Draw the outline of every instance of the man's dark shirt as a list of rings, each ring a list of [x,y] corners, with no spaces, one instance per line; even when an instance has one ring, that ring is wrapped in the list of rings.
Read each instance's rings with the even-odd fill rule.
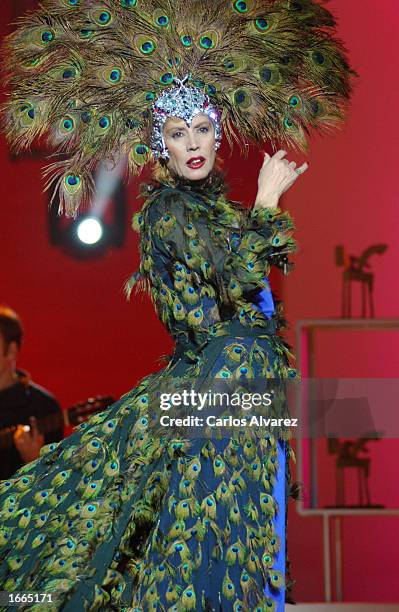
[[[33,383],[24,372],[18,371],[18,382],[4,390],[0,391],[0,480],[10,478],[24,463],[13,441],[13,434],[5,432],[4,428],[21,424],[29,425],[29,417],[36,417],[39,430],[44,432],[45,444],[58,441],[63,438],[63,423],[62,414],[59,404],[48,391]],[[47,419],[41,425],[41,419]],[[43,428],[47,425],[47,431]]]

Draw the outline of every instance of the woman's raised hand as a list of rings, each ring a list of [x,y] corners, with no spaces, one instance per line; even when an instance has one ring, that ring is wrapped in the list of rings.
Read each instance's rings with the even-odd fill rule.
[[[258,182],[258,191],[254,207],[268,207],[272,208],[277,206],[280,196],[288,190],[298,178],[302,174],[308,169],[308,165],[305,161],[300,167],[296,167],[296,162],[289,162],[285,157],[287,152],[283,150],[279,150],[272,157],[264,152],[264,161],[259,173]]]

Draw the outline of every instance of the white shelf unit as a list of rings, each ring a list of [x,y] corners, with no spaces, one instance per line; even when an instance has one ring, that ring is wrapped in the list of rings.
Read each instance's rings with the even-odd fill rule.
[[[399,516],[399,508],[327,508],[317,507],[317,450],[315,440],[310,437],[309,441],[310,451],[309,455],[310,463],[310,491],[311,503],[310,507],[305,506],[302,500],[298,500],[296,506],[298,513],[302,516],[321,516],[323,524],[323,550],[324,588],[325,602],[332,602],[332,582],[330,521],[333,520],[333,535],[335,551],[335,593],[337,602],[342,602],[342,541],[341,532],[343,516]],[[321,330],[325,330],[337,332],[344,331],[394,331],[399,332],[399,319],[393,319],[361,318],[357,319],[332,318],[328,319],[320,319],[298,320],[296,327],[296,348],[298,368],[303,378],[312,378],[315,374],[315,359],[314,350],[316,333]],[[303,441],[300,434],[297,439],[297,452],[298,480],[302,481],[304,476]],[[302,413],[301,404],[301,393],[298,397],[297,416],[300,417]],[[372,604],[379,608],[383,609],[383,604]],[[394,609],[399,611],[399,604],[394,604]],[[344,609],[347,604],[336,604]],[[366,610],[366,604],[362,604],[362,609]],[[313,607],[308,609],[321,609]]]

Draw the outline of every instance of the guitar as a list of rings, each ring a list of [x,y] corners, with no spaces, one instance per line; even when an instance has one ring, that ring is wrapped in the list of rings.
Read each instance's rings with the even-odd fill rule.
[[[92,415],[100,412],[108,407],[115,401],[113,397],[109,396],[98,396],[94,398],[88,398],[85,402],[80,402],[56,414],[49,415],[41,419],[37,419],[39,431],[43,434],[65,427],[75,427],[86,420]],[[17,424],[11,426],[5,427],[0,430],[0,451],[14,446],[14,434],[17,428]],[[20,424],[26,428],[26,432],[30,430],[30,425],[22,422]]]

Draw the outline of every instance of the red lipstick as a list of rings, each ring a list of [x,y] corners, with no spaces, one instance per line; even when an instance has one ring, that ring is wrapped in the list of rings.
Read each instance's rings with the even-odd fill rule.
[[[189,159],[186,163],[191,169],[198,169],[202,167],[206,161],[204,157],[200,156],[196,156],[198,157],[193,157]]]

